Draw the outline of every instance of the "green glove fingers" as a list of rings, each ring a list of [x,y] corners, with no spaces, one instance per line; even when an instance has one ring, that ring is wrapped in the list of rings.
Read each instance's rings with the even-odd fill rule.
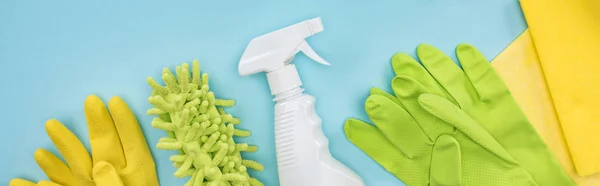
[[[438,96],[430,94],[423,94],[418,98],[419,103],[427,112],[459,130],[476,143],[505,161],[514,164],[518,164],[490,134],[479,124],[459,108],[448,101]]]
[[[418,100],[419,95],[430,92],[429,87],[425,87],[414,79],[404,76],[396,76],[392,81],[392,88],[395,93],[398,100],[404,107],[409,114],[419,123],[421,128],[428,134],[435,134],[429,138],[433,141],[438,134],[445,133],[450,133],[453,129],[449,127],[441,126],[433,120],[433,118],[419,105]]]
[[[401,106],[402,106],[400,102],[397,100],[395,96],[384,91],[378,88],[371,88],[370,93],[370,95],[380,95],[386,97],[391,100],[395,103]]]
[[[379,164],[383,166],[386,170],[393,173],[398,171],[404,167],[397,162],[403,162],[407,157],[393,144],[374,126],[357,119],[353,119],[348,119],[344,125],[344,130],[345,134],[349,140],[351,142],[359,148]]]
[[[424,142],[433,141],[431,137],[426,136],[421,128],[407,111],[388,98],[380,95],[372,95],[367,98],[365,105],[365,109],[369,117],[385,137],[398,148],[409,158],[413,158],[424,155],[418,153],[426,151],[427,146],[420,143],[415,143],[415,141],[420,142]]]
[[[431,75],[451,96],[458,104],[461,108],[471,105],[471,94],[475,93],[470,82],[459,67],[454,63],[452,59],[436,48],[430,45],[422,44],[417,47],[417,55],[427,70]],[[422,79],[416,79],[421,83]]]
[[[460,146],[456,139],[449,135],[442,135],[438,137],[434,145],[431,159],[430,178],[430,186],[461,186],[461,162]]]
[[[467,185],[488,185],[492,184],[503,185],[538,185],[529,172],[523,167],[478,123],[467,114],[455,105],[441,97],[431,94],[424,94],[419,97],[419,104],[428,112],[432,115],[457,129],[462,135],[456,136],[457,140],[461,142],[461,149],[465,157],[463,161],[464,168],[462,169],[463,173],[467,173],[471,171],[476,171],[472,174],[487,179],[491,179],[491,183],[483,184],[479,180],[469,181]],[[486,165],[470,165],[474,162],[479,162]],[[465,143],[464,138],[468,138],[467,142],[471,141],[475,143]],[[487,169],[488,173],[482,172],[481,169]],[[475,150],[482,148],[486,150]],[[470,158],[476,159],[474,161]]]
[[[440,93],[444,92],[442,88],[431,76],[427,70],[422,66],[414,59],[410,55],[403,53],[396,53],[392,58],[392,65],[394,72],[397,76],[404,76],[422,80],[421,82],[424,86],[429,87],[436,88]]]
[[[404,155],[402,151],[380,132],[381,130],[372,125],[353,118],[347,120],[344,126],[344,130],[347,137],[350,141],[385,169],[389,172],[408,185],[427,185],[429,180],[427,179],[429,163],[429,153],[423,153],[424,156],[419,157],[415,157],[411,159]],[[430,149],[423,148],[424,151],[429,152]]]
[[[456,50],[457,57],[461,64],[467,77],[478,94],[480,100],[485,102],[488,101],[494,101],[494,97],[495,98],[500,95],[506,94],[508,93],[508,89],[500,77],[495,71],[492,66],[487,60],[477,49],[472,46],[468,44],[460,44]]]
[[[454,99],[459,107],[491,134],[506,151],[530,173],[539,185],[574,185],[573,181],[570,179],[521,110],[500,78],[493,69],[485,57],[476,49],[472,45],[462,44],[457,47],[456,54],[464,71],[459,68],[449,57],[439,50],[429,45],[419,45],[418,50],[418,55],[425,68],[444,90],[451,96],[443,98],[450,100]],[[428,89],[428,93],[440,96],[437,92]],[[431,81],[426,79],[416,79],[419,83]]]
[[[435,93],[441,96],[446,94],[446,97],[451,97],[439,84],[429,73],[424,67],[420,65],[417,61],[407,54],[403,53],[398,53],[393,56],[392,61],[392,66],[395,73],[397,77],[402,77],[406,78],[417,79],[423,87],[427,87],[430,93]],[[400,85],[399,87],[405,88]]]
[[[365,111],[376,126],[354,119],[349,119],[346,123],[344,129],[349,140],[391,173],[408,185],[461,185],[513,185],[533,182],[529,174],[510,158],[504,150],[481,126],[464,114],[443,119],[432,115],[419,104],[418,100],[412,101],[415,105],[413,112],[409,114],[408,107],[404,108],[396,102],[386,93],[377,89],[372,89],[372,95],[367,98],[365,105]],[[444,107],[453,106],[455,111],[462,111],[451,103],[446,101]],[[433,114],[438,110],[432,110]]]

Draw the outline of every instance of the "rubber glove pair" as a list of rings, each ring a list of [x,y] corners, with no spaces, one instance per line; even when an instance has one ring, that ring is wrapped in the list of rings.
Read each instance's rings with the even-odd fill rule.
[[[399,53],[392,58],[392,65],[396,76],[392,82],[394,96],[374,87],[364,105],[369,117],[375,126],[356,119],[348,119],[344,127],[347,138],[387,170],[408,185],[575,185],[561,167],[514,100],[505,85],[484,56],[471,45],[462,44],[457,47],[457,55],[463,70],[441,51],[429,45],[420,45],[416,51],[423,66],[407,54]]]
[[[46,132],[65,159],[66,164],[47,150],[39,149],[34,154],[36,162],[49,178],[51,181],[41,181],[36,184],[32,182],[18,178],[11,180],[9,186],[31,186],[35,185],[44,186],[159,186],[155,169],[155,165],[143,134],[135,117],[124,101],[118,97],[114,97],[108,102],[109,112],[99,97],[92,95],[86,99],[84,108],[88,127],[92,152],[90,156],[83,144],[78,140],[76,136],[57,120],[52,119],[46,122]]]

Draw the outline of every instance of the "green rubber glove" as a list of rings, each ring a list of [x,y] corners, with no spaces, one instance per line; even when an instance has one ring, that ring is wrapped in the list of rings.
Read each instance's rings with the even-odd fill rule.
[[[356,119],[349,119],[344,126],[345,132],[348,139],[395,176],[408,185],[504,185],[536,185],[529,173],[524,169],[496,142],[491,135],[476,122],[454,105],[450,103],[438,107],[431,106],[436,98],[431,96],[423,96],[419,108],[423,112],[413,116],[407,110],[395,97],[377,89],[372,89],[371,94],[366,100],[365,109],[370,119],[374,122],[375,126]],[[429,114],[454,108],[454,112],[444,112],[440,114]]]
[[[418,96],[426,93],[436,95],[448,100],[457,106],[485,128],[508,153],[528,171],[539,185],[557,185],[566,186],[575,184],[567,175],[541,138],[525,116],[500,78],[484,56],[472,46],[467,44],[462,44],[457,47],[456,53],[463,70],[441,51],[429,45],[420,45],[416,51],[423,66],[406,54],[399,53],[393,57],[392,63],[396,76],[393,80],[392,87],[399,101],[406,109],[419,123],[428,122],[428,118],[422,117],[425,112],[418,104]]]

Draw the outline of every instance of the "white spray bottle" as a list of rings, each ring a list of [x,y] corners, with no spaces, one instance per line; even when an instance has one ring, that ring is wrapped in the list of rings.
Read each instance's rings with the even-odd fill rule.
[[[271,94],[275,96],[275,131],[276,153],[280,185],[285,186],[364,186],[363,182],[358,175],[331,156],[328,146],[328,140],[322,132],[320,117],[315,113],[315,98],[303,92],[301,80],[295,66],[291,62],[295,55],[301,51],[314,61],[326,65],[330,65],[315,52],[304,39],[324,30],[320,18],[313,18],[255,38],[251,41],[243,54],[238,68],[240,75],[245,76],[261,72],[266,72]]]

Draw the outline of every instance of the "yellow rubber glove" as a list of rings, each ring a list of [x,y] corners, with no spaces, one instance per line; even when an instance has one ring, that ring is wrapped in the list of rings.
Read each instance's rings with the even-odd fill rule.
[[[600,79],[600,26],[600,0],[521,0],[520,2],[534,42],[548,86],[566,141],[577,171],[580,176],[586,176],[600,171],[600,116],[600,87],[598,83]]]
[[[570,177],[580,186],[596,186],[600,185],[600,174],[596,174],[584,177],[578,176],[575,171],[560,125],[551,99],[535,48],[529,30],[526,30],[491,62],[496,71],[502,78],[517,102],[548,146]]]
[[[43,149],[38,149],[34,154],[35,160],[51,181],[43,181],[36,183],[41,186],[159,186],[154,162],[143,134],[135,117],[124,101],[118,97],[113,97],[109,102],[109,112],[99,97],[92,95],[85,100],[85,111],[92,152],[92,157],[76,136],[57,120],[51,119],[46,124],[46,131],[51,139],[65,159],[67,165],[51,153]],[[10,186],[32,186],[37,184],[21,179],[17,178],[10,181]]]

